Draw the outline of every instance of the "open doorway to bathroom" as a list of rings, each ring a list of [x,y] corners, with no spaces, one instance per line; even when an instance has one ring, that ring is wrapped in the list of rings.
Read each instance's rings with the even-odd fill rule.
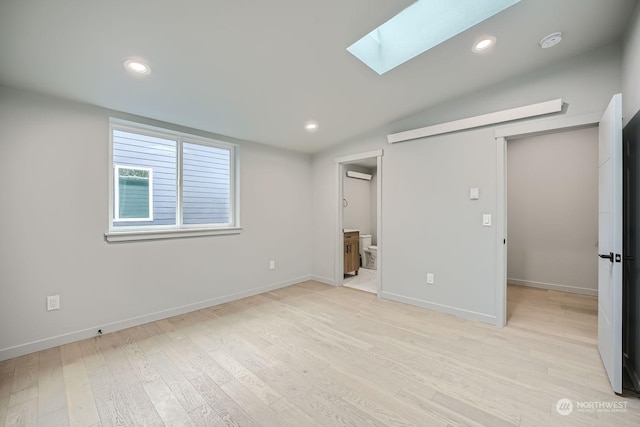
[[[381,161],[382,151],[336,159],[338,178],[337,182],[339,199],[338,230],[339,235],[337,249],[341,262],[336,270],[337,283],[350,288],[372,293],[379,294],[381,287],[380,227],[381,199]]]

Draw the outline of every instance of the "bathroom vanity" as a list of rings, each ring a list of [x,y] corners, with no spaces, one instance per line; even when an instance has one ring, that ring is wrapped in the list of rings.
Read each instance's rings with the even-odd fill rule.
[[[359,230],[350,230],[344,229],[344,274],[354,272],[357,276],[360,266],[359,234]]]

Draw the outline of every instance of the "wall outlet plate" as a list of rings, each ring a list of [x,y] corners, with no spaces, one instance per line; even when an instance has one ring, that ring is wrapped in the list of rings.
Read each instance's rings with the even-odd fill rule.
[[[427,284],[434,284],[434,274],[432,273],[427,273]]]
[[[52,296],[47,296],[47,311],[51,311],[60,309],[60,296],[58,295],[54,295]]]
[[[272,259],[269,263],[269,268],[270,270],[274,270],[275,268],[275,261],[273,260]]]

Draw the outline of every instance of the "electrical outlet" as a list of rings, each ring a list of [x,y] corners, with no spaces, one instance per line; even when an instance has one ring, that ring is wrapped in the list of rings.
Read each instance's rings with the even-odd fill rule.
[[[434,274],[432,273],[427,273],[427,284],[434,284]]]
[[[53,296],[48,296],[46,302],[47,300],[47,311],[57,310],[60,309],[60,297],[59,295],[55,295]]]
[[[274,270],[275,268],[275,262],[274,260],[270,260],[269,264],[269,268],[270,270]]]

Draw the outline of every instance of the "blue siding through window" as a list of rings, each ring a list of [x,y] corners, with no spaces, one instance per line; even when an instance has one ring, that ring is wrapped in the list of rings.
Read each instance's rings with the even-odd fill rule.
[[[231,153],[229,149],[185,142],[183,146],[183,224],[217,224],[230,222],[230,186],[231,182],[230,165],[230,159]]]
[[[232,222],[231,191],[232,177],[231,173],[232,149],[198,143],[182,141],[182,223],[186,225],[230,224]],[[153,192],[153,221],[143,221],[129,222],[125,221],[113,222],[113,227],[137,227],[149,225],[177,225],[176,213],[178,196],[177,191],[177,156],[178,138],[170,139],[113,129],[113,165],[148,168],[153,170],[152,184]],[[121,182],[117,180],[113,183],[118,186]],[[135,209],[145,209],[140,206]]]
[[[154,216],[153,221],[123,222],[114,222],[113,225],[117,227],[153,225],[176,225],[176,202],[177,198],[176,189],[176,153],[177,141],[118,130],[113,130],[113,165],[145,167],[153,169],[153,206]]]

